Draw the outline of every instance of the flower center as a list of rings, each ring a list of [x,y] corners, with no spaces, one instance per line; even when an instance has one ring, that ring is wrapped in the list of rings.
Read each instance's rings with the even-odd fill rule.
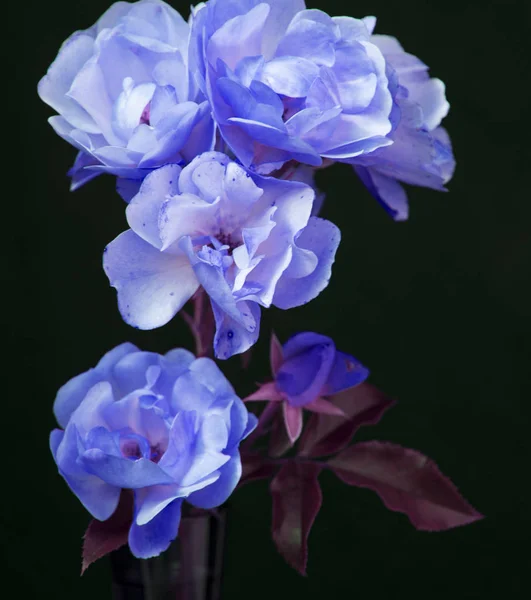
[[[216,238],[222,246],[228,246],[228,254],[230,255],[235,248],[239,245],[233,238],[232,232],[227,233],[223,231],[220,231]]]
[[[164,453],[164,451],[160,448],[159,444],[155,446],[150,446],[150,460],[153,462],[158,463]]]
[[[125,440],[121,445],[121,450],[124,457],[134,460],[141,458],[142,456],[138,442],[134,440]]]
[[[149,102],[145,107],[141,115],[140,119],[139,124],[145,124],[150,125],[150,108],[151,102]]]
[[[120,449],[124,457],[133,460],[137,460],[141,458],[147,458],[153,462],[158,463],[164,453],[164,451],[159,444],[152,446],[144,437],[133,435],[124,436],[120,441]]]
[[[282,101],[284,108],[282,119],[285,122],[289,120],[292,116],[301,111],[304,107],[304,101],[299,98],[292,98],[286,96],[282,98]]]

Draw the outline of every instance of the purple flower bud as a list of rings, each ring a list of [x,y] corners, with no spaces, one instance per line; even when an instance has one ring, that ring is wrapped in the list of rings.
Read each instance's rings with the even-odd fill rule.
[[[325,398],[362,383],[369,375],[368,369],[352,356],[337,350],[332,338],[311,332],[302,332],[290,338],[282,348],[274,334],[271,341],[271,359],[274,381],[263,384],[256,392],[247,397],[245,401],[268,400],[274,402],[282,402],[283,416],[288,435],[292,443],[299,437],[302,430],[303,421],[302,408],[313,412],[345,417],[342,409]]]
[[[370,372],[353,357],[337,350],[332,339],[326,336],[311,332],[304,332],[294,336],[283,345],[283,361],[276,375],[276,382],[277,388],[291,406],[300,407],[310,404],[322,396],[328,396],[357,385],[365,380]]]

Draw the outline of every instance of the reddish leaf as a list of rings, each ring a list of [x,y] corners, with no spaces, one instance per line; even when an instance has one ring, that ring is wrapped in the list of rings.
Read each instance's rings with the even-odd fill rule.
[[[238,484],[238,488],[249,482],[270,478],[275,474],[279,467],[276,465],[265,461],[263,456],[247,454],[243,454],[242,457],[242,476]]]
[[[84,537],[83,547],[82,566],[81,575],[94,562],[100,558],[126,544],[128,540],[128,533],[132,522],[133,514],[133,496],[131,492],[123,490],[121,495],[119,504],[112,516],[106,521],[91,520]]]
[[[345,413],[345,417],[323,414],[314,414],[309,421],[300,442],[298,454],[305,457],[316,457],[335,453],[347,446],[360,426],[376,424],[381,418],[387,409],[394,405],[395,401],[370,384],[362,383],[355,387],[339,393],[329,398],[330,402],[339,408]]]
[[[249,450],[257,440],[265,434],[270,424],[270,422],[278,411],[280,405],[276,402],[268,402],[260,414],[256,428],[251,433],[242,444],[241,449],[249,451]]]
[[[248,369],[251,361],[252,355],[252,347],[251,347],[240,355],[241,359],[241,366],[243,370],[244,370]]]
[[[290,460],[280,471],[270,484],[273,502],[272,535],[278,550],[288,563],[304,576],[306,574],[307,552],[307,542],[310,530],[321,506],[322,496],[318,480],[318,476],[321,468],[319,464],[309,463],[301,464]]]
[[[342,409],[324,398],[318,397],[313,401],[305,405],[304,404],[304,408],[312,412],[337,416],[346,417],[346,416]]]
[[[278,339],[273,332],[271,336],[270,347],[270,363],[273,377],[275,377],[283,361],[283,351],[282,346]]]
[[[441,473],[434,462],[417,451],[405,448],[389,443],[371,441],[353,445],[328,461],[336,474],[345,482],[351,485],[368,488],[376,492],[388,508],[394,511],[405,513],[418,530],[439,531],[471,523],[484,517],[464,500],[453,483]]]
[[[271,425],[269,440],[269,455],[274,458],[279,457],[286,453],[293,445],[288,435],[285,424],[283,411],[278,411],[275,415]]]

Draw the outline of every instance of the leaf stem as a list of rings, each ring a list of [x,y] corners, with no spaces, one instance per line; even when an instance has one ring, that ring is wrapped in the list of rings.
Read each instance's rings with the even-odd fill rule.
[[[256,440],[266,433],[267,427],[273,418],[280,403],[278,402],[270,401],[266,406],[260,415],[256,428],[245,441],[243,447],[248,450]]]
[[[213,344],[215,328],[214,325],[214,317],[210,303],[206,302],[206,294],[201,287],[192,298],[193,308],[193,316],[183,309],[180,311],[180,315],[188,326],[194,339],[195,345],[195,352],[197,357],[208,356],[213,357]]]
[[[318,464],[322,468],[331,468],[326,462],[319,460],[306,459],[297,457],[289,457],[285,458],[271,459],[265,458],[264,462],[267,464],[272,464],[281,466],[289,463],[300,464]]]

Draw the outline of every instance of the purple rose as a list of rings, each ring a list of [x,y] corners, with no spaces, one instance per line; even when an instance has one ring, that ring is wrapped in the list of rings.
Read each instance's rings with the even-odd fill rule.
[[[428,67],[416,57],[406,52],[395,38],[383,35],[371,35],[371,42],[380,48],[388,64],[389,77],[393,84],[395,108],[397,125],[389,135],[392,145],[376,149],[373,153],[354,158],[351,162],[364,184],[395,220],[404,220],[408,218],[408,206],[406,193],[399,182],[445,191],[444,185],[451,179],[455,166],[450,139],[445,129],[439,125],[450,108],[445,96],[445,84],[440,80],[429,76]],[[371,32],[376,20],[365,19]]]
[[[213,361],[206,358],[197,359],[188,351],[176,348],[165,355],[139,351],[133,344],[124,344],[107,353],[95,368],[74,378],[59,390],[53,407],[61,428],[51,432],[50,446],[61,475],[88,511],[101,522],[109,519],[116,509],[123,489],[134,490],[134,517],[129,532],[129,546],[134,555],[141,558],[156,556],[167,548],[178,532],[182,503],[184,499],[198,508],[213,508],[223,503],[233,491],[242,474],[238,444],[254,427],[256,422]]]
[[[274,381],[262,385],[258,391],[247,397],[245,401],[267,400],[282,403],[284,420],[289,437],[293,443],[300,435],[303,423],[302,408],[314,412],[342,416],[343,412],[325,398],[362,383],[369,375],[368,369],[352,356],[337,350],[333,340],[326,336],[311,332],[303,332],[292,337],[281,347],[277,339],[273,335],[271,347],[271,364],[274,377]]]
[[[351,159],[392,143],[387,136],[391,130],[392,97],[388,87],[385,61],[378,47],[373,43],[363,21],[347,17],[330,17],[320,10],[305,10],[304,0],[211,0],[196,10],[192,24],[191,63],[203,91],[210,101],[216,122],[225,141],[243,164],[260,172],[269,172],[291,159],[316,166],[321,165],[323,157],[335,160]]]
[[[111,283],[117,290],[119,309],[126,322],[141,329],[150,329],[162,326],[172,318],[201,286],[210,297],[216,323],[214,346],[216,356],[223,359],[244,351],[254,344],[259,335],[260,307],[276,306],[285,309],[301,305],[313,299],[327,286],[340,236],[339,230],[330,222],[310,215],[315,191],[304,183],[252,175],[222,153],[210,152],[199,156],[182,170],[178,165],[169,165],[150,173],[127,208],[126,215],[131,228],[109,244],[104,255],[104,267]]]
[[[90,29],[77,32],[67,39],[38,87],[40,97],[60,114],[48,120],[56,132],[80,151],[71,172],[73,190],[103,172],[134,180],[142,179],[149,171],[169,162],[189,161],[197,154],[213,148],[214,128],[208,103],[202,99],[188,69],[189,26],[173,8],[159,0],[142,0],[136,3],[116,2]],[[129,192],[119,189],[125,196]]]

